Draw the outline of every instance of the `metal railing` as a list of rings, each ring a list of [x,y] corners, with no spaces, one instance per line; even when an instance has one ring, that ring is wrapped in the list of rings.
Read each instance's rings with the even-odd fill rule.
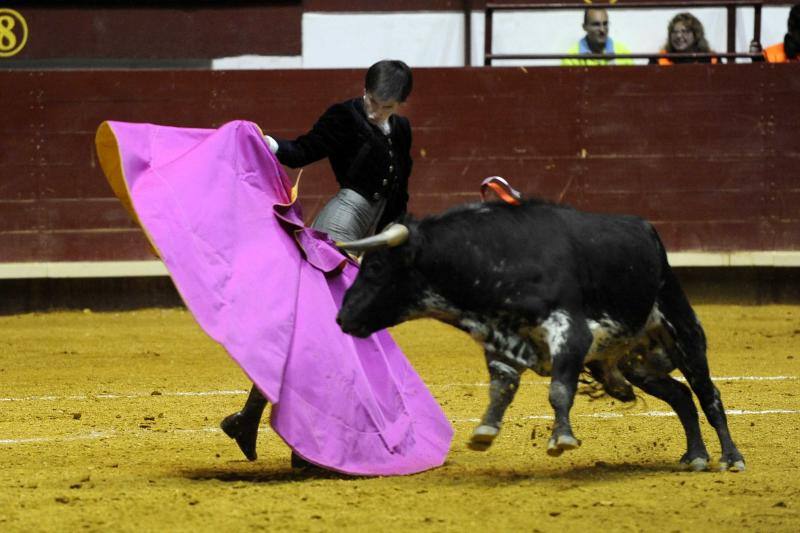
[[[729,0],[725,1],[701,0],[683,2],[654,0],[647,2],[634,2],[607,4],[586,4],[582,5],[573,3],[519,4],[487,3],[485,9],[484,62],[484,66],[491,66],[493,60],[518,59],[550,60],[559,59],[600,59],[609,60],[613,59],[664,58],[672,59],[687,58],[724,58],[728,60],[739,58],[759,58],[763,55],[759,53],[736,53],[735,48],[736,24],[736,7],[754,7],[753,41],[760,44],[761,30],[761,14],[763,2],[759,0]],[[711,53],[676,53],[662,54],[658,53],[608,54],[492,54],[493,16],[495,12],[506,11],[582,10],[589,9],[643,9],[666,8],[707,8],[710,7],[725,7],[727,11],[727,51]]]

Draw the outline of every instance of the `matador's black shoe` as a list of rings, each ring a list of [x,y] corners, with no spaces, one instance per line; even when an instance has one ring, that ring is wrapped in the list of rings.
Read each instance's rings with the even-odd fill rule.
[[[256,445],[259,425],[263,412],[267,404],[267,400],[253,384],[242,410],[226,417],[220,424],[221,429],[231,438],[235,439],[237,444],[248,460],[253,461],[257,459]]]
[[[258,430],[258,421],[247,420],[241,411],[232,414],[223,419],[220,425],[225,434],[234,439],[246,458],[251,461],[255,461],[257,458],[256,446]]]

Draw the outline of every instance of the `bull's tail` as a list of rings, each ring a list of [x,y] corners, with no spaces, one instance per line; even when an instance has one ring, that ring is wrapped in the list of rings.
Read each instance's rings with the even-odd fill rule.
[[[661,260],[661,282],[657,298],[658,307],[664,319],[664,325],[675,343],[675,347],[685,359],[689,353],[701,354],[705,360],[706,346],[706,337],[701,324],[687,298],[674,272],[669,264],[666,250],[656,230],[651,225],[651,231],[659,249]],[[688,356],[690,360],[694,356]]]
[[[716,431],[722,447],[722,455],[720,459],[720,468],[738,471],[745,468],[744,460],[730,436],[726,415],[719,391],[712,381],[708,364],[706,340],[703,329],[667,260],[663,245],[658,238],[662,254],[662,283],[657,300],[662,316],[662,322],[675,343],[666,349],[674,363],[684,375],[697,398],[708,420]],[[694,405],[683,391],[684,401],[673,404],[684,426],[686,432],[688,447],[683,460],[697,468],[706,468],[708,456],[701,436]]]

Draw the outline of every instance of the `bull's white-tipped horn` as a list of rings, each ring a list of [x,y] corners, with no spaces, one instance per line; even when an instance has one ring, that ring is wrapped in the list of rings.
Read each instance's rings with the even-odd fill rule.
[[[379,234],[359,240],[348,242],[336,242],[336,246],[349,251],[360,252],[383,247],[393,247],[398,246],[406,242],[409,236],[409,230],[404,224],[392,224]]]

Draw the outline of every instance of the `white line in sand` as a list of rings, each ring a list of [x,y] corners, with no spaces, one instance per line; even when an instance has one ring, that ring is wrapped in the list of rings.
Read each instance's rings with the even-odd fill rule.
[[[0,445],[9,445],[103,439],[119,437],[127,435],[134,435],[138,438],[148,435],[153,436],[158,436],[174,434],[195,435],[199,433],[220,433],[220,429],[215,426],[195,429],[176,429],[168,431],[151,431],[146,429],[117,431],[113,430],[93,431],[89,433],[64,436],[23,438],[17,439],[0,439]],[[621,413],[603,412],[575,415],[579,418],[617,419],[628,417],[671,417],[677,415],[671,411],[649,411],[637,413]],[[751,410],[732,409],[725,412],[729,416],[787,415],[795,415],[800,414],[800,410],[779,409]],[[553,420],[553,415],[531,415],[507,419],[506,423],[517,421],[532,420]],[[476,423],[481,421],[477,418],[465,418],[461,419],[451,419],[452,424]],[[269,426],[261,425],[259,431],[261,432],[270,430]]]
[[[0,402],[45,401],[70,400],[79,401],[103,399],[127,399],[165,396],[166,397],[179,397],[216,396],[245,395],[249,390],[216,390],[214,391],[185,391],[167,392],[159,391],[135,393],[104,393],[92,395],[77,395],[59,396],[49,395],[18,397],[6,397],[0,398]],[[782,376],[730,376],[712,377],[713,381],[721,382],[742,381],[791,381],[800,379],[800,376]],[[432,389],[455,387],[488,387],[488,383],[482,382],[475,383],[457,383],[431,384],[427,386]],[[540,380],[534,381],[523,381],[520,385],[549,385],[550,381]],[[681,377],[675,377],[680,381],[686,381]]]

